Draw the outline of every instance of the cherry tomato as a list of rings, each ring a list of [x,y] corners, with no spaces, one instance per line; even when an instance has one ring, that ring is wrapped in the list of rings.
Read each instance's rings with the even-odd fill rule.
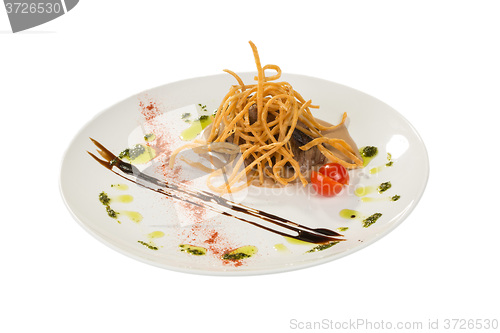
[[[335,181],[344,185],[348,185],[349,183],[349,175],[345,167],[340,164],[336,163],[329,163],[324,165],[319,169],[319,173],[320,173],[334,180]]]
[[[322,174],[318,172],[312,171],[311,176],[311,183],[316,192],[324,196],[334,196],[342,191],[343,185],[337,182],[331,178]]]

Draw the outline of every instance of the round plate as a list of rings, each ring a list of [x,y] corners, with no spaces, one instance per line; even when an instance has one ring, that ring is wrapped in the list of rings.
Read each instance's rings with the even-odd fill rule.
[[[274,273],[307,267],[331,261],[363,248],[386,235],[404,220],[414,208],[422,195],[427,182],[429,169],[426,149],[415,129],[397,112],[379,100],[351,88],[324,80],[300,75],[283,75],[281,79],[290,83],[306,100],[310,99],[321,109],[313,109],[314,116],[336,125],[345,111],[348,115],[347,128],[359,147],[376,146],[379,152],[364,169],[350,171],[351,184],[337,197],[329,198],[319,196],[309,187],[291,185],[281,189],[251,187],[234,195],[233,200],[312,228],[327,228],[339,231],[346,240],[319,249],[316,244],[298,242],[210,210],[206,210],[166,196],[126,180],[99,164],[88,152],[96,153],[96,147],[89,138],[95,139],[116,155],[125,149],[139,144],[155,147],[155,159],[136,165],[140,170],[172,182],[188,177],[191,185],[203,189],[206,178],[203,173],[190,173],[193,169],[178,159],[173,169],[168,167],[168,157],[172,151],[188,142],[181,140],[181,133],[191,125],[185,120],[215,111],[234,80],[230,75],[225,74],[185,80],[165,85],[131,97],[102,112],[83,127],[70,144],[62,163],[60,185],[65,203],[80,225],[103,243],[128,256],[159,267],[185,272],[218,275],[244,275]],[[225,260],[224,255],[244,246],[250,246],[258,252],[240,260]],[[245,82],[252,82],[254,73],[245,73],[240,75]],[[380,185],[389,182],[392,186],[381,194],[377,189]],[[104,205],[99,199],[103,191],[111,201]],[[189,247],[206,253],[201,255],[185,250]],[[366,223],[370,217],[380,216],[373,224]],[[110,211],[117,214],[115,218],[110,217]]]

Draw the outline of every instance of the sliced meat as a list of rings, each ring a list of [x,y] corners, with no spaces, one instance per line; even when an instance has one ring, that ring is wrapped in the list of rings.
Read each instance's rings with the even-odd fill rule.
[[[254,104],[248,109],[249,121],[250,125],[254,123],[258,120],[258,109],[256,104]],[[269,113],[268,112],[267,118],[267,122],[271,122],[272,121],[275,119],[273,115]]]
[[[314,139],[296,128],[292,134],[290,141],[292,151],[294,158],[299,164],[301,172],[305,174],[314,166],[320,164],[324,164],[327,160],[325,156],[321,153],[317,146],[315,146],[306,151],[300,149],[299,147],[305,145]],[[307,128],[304,124],[300,124],[301,127]]]
[[[257,110],[257,106],[258,105],[254,104],[249,108],[248,112],[249,118],[249,123],[252,124],[256,122],[258,118]]]
[[[313,140],[313,138],[306,134],[296,128],[293,132],[292,134],[292,138],[296,141],[296,143],[302,146],[307,144]],[[305,125],[300,122],[298,122],[298,125],[302,127],[307,128]]]

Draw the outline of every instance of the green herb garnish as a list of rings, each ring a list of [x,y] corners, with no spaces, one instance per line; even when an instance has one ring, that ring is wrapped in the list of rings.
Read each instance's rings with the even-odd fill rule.
[[[202,251],[197,249],[188,249],[186,250],[185,251],[193,255],[203,255],[206,253]],[[183,251],[185,250],[180,250]]]
[[[121,159],[128,158],[126,159],[133,160],[135,159],[146,151],[144,146],[140,144],[136,144],[133,148],[127,148],[120,153],[118,157]]]
[[[99,200],[102,204],[107,206],[108,204],[109,206],[110,200],[110,199],[108,195],[107,195],[104,191],[99,194]]]
[[[238,261],[239,260],[251,257],[251,255],[244,253],[238,252],[240,253],[227,253],[222,256],[222,260]]]
[[[126,149],[121,152],[120,153],[118,157],[121,159],[126,158],[130,157],[129,156],[129,153],[130,149],[128,148]]]
[[[192,255],[198,256],[205,255],[206,253],[206,249],[199,247],[191,246],[186,244],[182,244],[178,246],[180,247],[182,252],[184,252],[188,253]]]
[[[382,215],[381,213],[376,213],[363,220],[363,227],[367,228],[368,227],[375,223]]]
[[[361,151],[362,156],[365,157],[374,157],[378,152],[378,148],[374,146],[365,146]]]
[[[132,160],[136,159],[139,156],[145,152],[145,147],[142,145],[138,144],[133,147],[133,148],[129,150],[129,158]]]
[[[328,243],[324,244],[321,244],[317,246],[306,252],[307,253],[311,253],[321,251],[329,248],[339,243],[340,242],[337,241]]]
[[[138,240],[140,241],[137,242],[143,245],[152,250],[158,250],[158,247],[154,246],[143,241]]]
[[[392,187],[392,185],[390,181],[382,183],[378,188],[378,192],[381,193],[383,193],[384,192]]]
[[[115,211],[108,205],[107,207],[106,205],[106,210],[109,217],[116,219],[118,214],[119,214],[119,213]]]

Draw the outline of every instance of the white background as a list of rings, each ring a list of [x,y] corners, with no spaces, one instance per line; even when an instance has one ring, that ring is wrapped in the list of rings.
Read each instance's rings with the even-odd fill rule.
[[[234,332],[296,332],[290,321],[309,322],[327,320],[338,322],[360,319],[376,322],[421,321],[438,320],[442,329],[447,318],[480,319],[500,319],[498,254],[500,230],[498,191],[499,138],[496,114],[500,111],[500,6],[498,1],[163,1],[85,0],[61,18],[22,33],[12,34],[5,11],[0,9],[0,80],[2,201],[0,255],[0,332]],[[325,265],[287,273],[248,277],[220,277],[200,276],[164,270],[127,258],[95,240],[73,220],[59,193],[59,171],[64,152],[76,132],[102,110],[140,91],[180,79],[220,73],[223,68],[249,72],[254,66],[247,40],[257,43],[263,63],[276,63],[286,72],[310,75],[345,84],[379,98],[403,114],[419,131],[429,151],[431,173],[426,192],[412,215],[390,235],[361,251]]]

